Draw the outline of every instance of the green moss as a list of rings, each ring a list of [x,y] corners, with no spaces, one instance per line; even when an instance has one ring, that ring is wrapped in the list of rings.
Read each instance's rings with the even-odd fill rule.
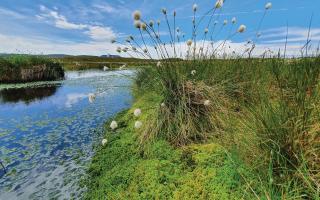
[[[119,114],[116,119],[120,128],[114,132],[110,131],[106,124],[106,137],[109,143],[103,147],[98,147],[97,152],[92,161],[89,171],[89,178],[87,183],[88,191],[84,199],[240,199],[244,197],[249,198],[253,197],[249,191],[247,185],[241,175],[243,172],[246,177],[255,177],[249,173],[244,164],[231,157],[237,154],[229,155],[221,145],[214,143],[189,145],[183,148],[173,148],[167,141],[159,139],[141,148],[139,145],[138,134],[132,127],[135,120],[132,113],[132,109]],[[150,106],[150,102],[156,102],[160,99],[149,97],[153,95],[149,94],[138,99],[137,103],[133,107],[146,108]],[[141,118],[147,117],[150,113],[146,110]],[[255,182],[254,178],[250,182]]]

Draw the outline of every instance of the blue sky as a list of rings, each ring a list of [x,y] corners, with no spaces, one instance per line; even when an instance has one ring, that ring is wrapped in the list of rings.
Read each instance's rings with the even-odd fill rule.
[[[110,44],[110,38],[123,38],[129,35],[138,35],[138,31],[133,28],[132,11],[141,10],[143,17],[146,21],[161,19],[162,23],[162,32],[165,39],[169,37],[168,31],[164,23],[164,18],[159,9],[166,7],[169,13],[177,10],[177,24],[186,35],[186,37],[191,37],[192,6],[195,2],[198,6],[198,14],[201,15],[214,6],[215,0],[142,0],[57,0],[53,1],[45,0],[0,0],[0,53],[24,53],[43,54],[56,53],[100,55],[110,53],[115,54],[116,45]],[[312,34],[313,44],[317,45],[320,39],[320,0],[272,0],[273,7],[267,14],[261,28],[262,36],[259,40],[260,48],[282,48],[286,34],[286,24],[289,24],[289,46],[296,50],[307,40],[308,27],[310,19],[313,12]],[[217,27],[220,27],[224,19],[231,21],[231,17],[237,17],[238,24],[246,24],[247,32],[232,38],[231,43],[236,47],[255,35],[256,30],[264,11],[264,5],[269,1],[261,0],[227,0],[222,10]],[[229,33],[237,29],[230,24],[215,37],[223,41]],[[170,21],[172,16],[168,16]]]

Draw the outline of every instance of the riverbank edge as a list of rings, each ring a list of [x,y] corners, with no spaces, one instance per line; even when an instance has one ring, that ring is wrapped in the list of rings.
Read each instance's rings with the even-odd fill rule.
[[[27,68],[11,69],[4,69],[3,72],[4,75],[0,77],[0,84],[4,84],[27,83],[41,81],[54,81],[63,80],[64,78],[64,71],[62,67],[63,66],[57,65],[53,67],[50,67],[46,65],[40,65],[38,66],[32,66]]]
[[[256,192],[252,193],[252,189],[253,185],[257,186],[260,182],[254,172],[239,159],[236,151],[232,152],[228,151],[218,142],[209,142],[202,144],[193,144],[179,148],[174,148],[166,140],[158,139],[147,145],[141,146],[138,137],[143,131],[134,129],[134,124],[136,120],[140,120],[145,124],[151,121],[154,117],[154,110],[149,108],[159,104],[162,97],[152,92],[136,98],[131,109],[126,110],[119,113],[105,124],[105,129],[104,138],[108,140],[105,146],[98,146],[89,168],[88,173],[88,177],[85,183],[88,189],[84,199],[230,199],[253,198]],[[111,131],[109,125],[112,120],[116,120],[119,126],[116,131]],[[142,116],[138,119],[133,114],[134,108],[140,108],[143,112]],[[251,186],[247,187],[249,181]]]
[[[53,60],[49,58],[39,56],[19,55],[12,55],[14,56],[0,57],[0,84],[7,84],[26,83],[40,81],[52,81],[63,80],[65,75],[64,70],[62,64]]]

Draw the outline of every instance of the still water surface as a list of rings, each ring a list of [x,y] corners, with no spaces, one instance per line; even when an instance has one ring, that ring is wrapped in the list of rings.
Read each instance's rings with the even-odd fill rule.
[[[102,128],[105,120],[113,116],[118,112],[130,106],[132,98],[130,88],[134,71],[112,71],[108,72],[98,71],[67,72],[65,81],[9,85],[0,85],[0,160],[6,167],[6,171],[0,167],[0,199],[62,199],[79,198],[86,189],[79,186],[81,179],[85,178],[85,171],[94,152],[93,147],[100,144],[102,133]],[[88,96],[91,93],[98,94],[94,102],[90,102]]]

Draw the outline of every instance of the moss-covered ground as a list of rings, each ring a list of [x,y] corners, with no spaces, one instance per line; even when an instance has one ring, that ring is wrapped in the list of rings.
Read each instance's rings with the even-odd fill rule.
[[[201,144],[193,144],[179,148],[175,148],[164,140],[157,140],[141,148],[138,138],[138,131],[134,129],[134,122],[136,117],[132,114],[134,110],[126,110],[119,114],[115,118],[119,124],[119,128],[115,131],[111,131],[107,122],[105,130],[105,137],[108,141],[107,145],[98,148],[89,170],[88,191],[85,199],[227,199],[250,199],[255,198],[256,188],[252,188],[258,181],[254,172],[239,159],[236,151],[228,151],[221,145],[213,141]],[[157,95],[149,93],[137,99],[133,107],[138,107],[145,111],[141,118],[145,118],[144,121],[153,115],[148,109],[158,102]]]

